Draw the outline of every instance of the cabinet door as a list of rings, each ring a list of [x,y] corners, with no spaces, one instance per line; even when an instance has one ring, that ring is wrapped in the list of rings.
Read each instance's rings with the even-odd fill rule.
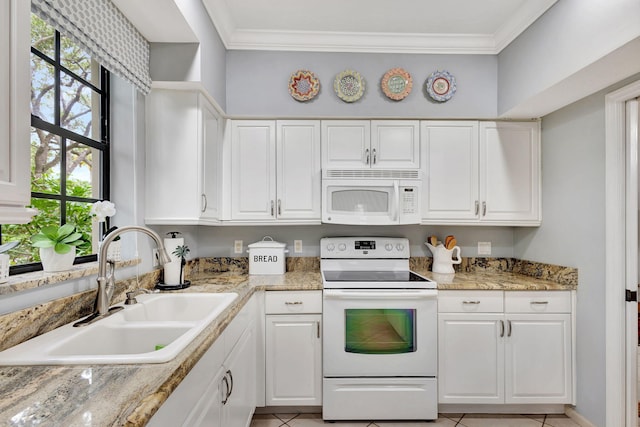
[[[225,373],[224,369],[220,368],[214,379],[201,397],[197,405],[197,410],[194,410],[189,418],[188,417],[183,425],[186,427],[222,427],[222,420],[223,394],[226,390],[223,385],[223,378]]]
[[[295,406],[322,405],[322,391],[321,334],[321,315],[308,314],[304,315],[270,315],[266,317],[266,406],[290,405]]]
[[[277,121],[277,142],[276,146],[277,160],[277,217],[282,220],[291,219],[321,219],[321,196],[320,121]]]
[[[255,360],[256,354],[254,331],[255,325],[251,324],[243,334],[225,361],[224,366],[228,375],[229,387],[230,393],[223,407],[222,421],[222,426],[227,427],[246,427],[250,424],[252,416],[256,406],[256,395],[255,386],[256,364]]]
[[[438,338],[439,366],[438,373],[439,403],[504,403],[504,352],[502,339],[503,331],[503,315],[494,313],[463,314],[455,313],[440,313],[439,317]]]
[[[538,123],[482,122],[480,126],[480,161],[481,217],[482,221],[492,222],[509,221],[515,224],[519,222],[523,225],[536,225],[540,223],[540,144]]]
[[[145,220],[146,224],[197,224],[201,214],[202,174],[201,143],[201,121],[199,117],[198,93],[193,91],[153,89],[146,98],[147,132],[146,141]]]
[[[220,159],[221,140],[222,136],[221,127],[221,120],[215,110],[205,98],[201,95],[199,99],[201,107],[203,154],[202,174],[201,217],[204,219],[208,219],[216,221],[220,219],[221,164]]]
[[[507,314],[507,336],[505,340],[505,364],[506,376],[505,380],[506,394],[505,403],[571,403],[571,377],[572,373],[571,364],[571,321],[570,314]]]
[[[30,202],[30,159],[29,126],[30,114],[29,99],[30,81],[29,48],[30,38],[29,31],[30,3],[18,0],[0,0],[0,50],[2,54],[0,58],[0,136],[0,223],[13,224],[28,223],[37,210],[25,208]]]
[[[370,168],[371,156],[370,143],[371,135],[370,122],[366,120],[341,120],[337,121],[322,121],[322,169],[349,169]]]
[[[232,139],[231,143],[232,169],[231,214],[233,220],[276,220],[276,196],[275,121],[233,121],[232,125]]]
[[[385,121],[371,121],[371,159],[370,163],[372,168],[399,169],[420,169],[419,121],[387,120]]]
[[[439,223],[456,222],[463,220],[477,221],[479,214],[478,138],[478,121],[422,121],[421,126],[421,142],[423,153],[425,176],[423,199],[423,220],[438,220]]]

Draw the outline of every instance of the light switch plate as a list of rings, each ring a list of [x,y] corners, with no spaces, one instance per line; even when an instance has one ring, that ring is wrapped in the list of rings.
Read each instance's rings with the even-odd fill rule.
[[[302,240],[294,240],[294,252],[297,253],[302,253]]]
[[[478,242],[478,255],[491,255],[491,242]]]
[[[235,240],[234,243],[234,253],[239,254],[241,254],[243,251],[243,241],[241,240]]]

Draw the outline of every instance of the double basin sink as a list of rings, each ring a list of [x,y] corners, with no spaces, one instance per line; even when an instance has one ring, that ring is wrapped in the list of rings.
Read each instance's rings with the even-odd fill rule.
[[[0,365],[43,365],[98,364],[163,363],[174,358],[239,296],[235,293],[183,293],[179,294],[146,294],[137,296],[137,304],[130,305],[119,311],[88,326],[76,327],[71,323],[34,338],[0,353]]]

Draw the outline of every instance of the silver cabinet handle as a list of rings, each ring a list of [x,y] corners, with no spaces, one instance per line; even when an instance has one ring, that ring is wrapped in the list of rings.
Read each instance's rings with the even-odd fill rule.
[[[270,205],[270,210],[271,216],[274,216],[274,202],[275,201],[271,200]]]
[[[365,164],[370,164],[370,160],[369,149],[366,149],[365,152]]]
[[[281,199],[278,199],[277,202],[277,211],[278,215],[281,215],[282,214],[281,209]]]
[[[505,330],[504,321],[502,320],[500,320],[500,336],[501,338],[504,337]]]
[[[507,320],[507,337],[511,337],[512,333],[512,324],[510,320]]]
[[[208,204],[208,203],[207,199],[206,194],[202,193],[201,197],[202,199],[202,205],[201,212],[205,212],[207,208]]]
[[[468,305],[476,305],[480,304],[480,301],[478,300],[466,300],[461,303]]]
[[[377,158],[376,150],[375,147],[372,151],[373,158],[373,162],[371,163],[376,164]]]
[[[483,201],[482,204],[483,211],[482,214],[483,217],[486,216],[486,201]]]
[[[230,382],[228,394],[227,399],[232,395],[234,384],[232,372],[233,371],[229,370],[227,372],[228,377],[229,375]]]
[[[478,215],[479,213],[479,202],[477,199],[475,202],[475,215]]]
[[[550,303],[547,301],[531,301],[530,304],[535,305],[546,305]]]
[[[320,322],[318,321],[316,322],[317,328],[317,337],[319,340],[320,336]]]
[[[287,301],[286,300],[285,305],[301,305],[304,303],[301,301],[297,301],[289,302],[291,301]]]

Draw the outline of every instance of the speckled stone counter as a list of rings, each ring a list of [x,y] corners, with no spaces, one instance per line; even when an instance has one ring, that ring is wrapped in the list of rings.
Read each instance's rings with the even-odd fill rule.
[[[245,268],[235,268],[225,272],[217,271],[219,264],[213,267],[202,263],[193,266],[192,287],[178,292],[237,292],[240,297],[172,361],[160,364],[128,365],[22,366],[0,368],[0,425],[11,426],[143,426],[148,421],[253,294],[260,290],[322,290],[322,281],[318,268],[311,271],[291,271],[281,276],[247,276]],[[577,289],[577,271],[572,279],[562,282],[539,279],[521,274],[491,269],[461,271],[452,276],[435,274],[429,271],[429,264],[414,263],[412,269],[437,281],[439,289],[559,290]],[[40,320],[39,332],[30,331],[33,336],[47,331],[42,325],[53,320],[37,318],[46,313],[64,313],[64,308],[45,309],[43,305],[4,318],[5,334],[1,339],[19,342],[25,338],[14,332],[19,324],[27,326]],[[89,305],[96,292],[88,292],[69,299],[84,307]],[[116,301],[122,301],[124,290],[132,290],[136,284],[131,281],[123,281],[118,287]],[[158,280],[158,272],[152,272],[146,279],[145,287],[151,287]],[[61,314],[58,322],[64,322],[66,318]]]
[[[232,273],[211,274],[194,280],[191,287],[179,292],[237,292],[240,297],[228,308],[173,360],[163,364],[127,365],[24,366],[0,367],[0,424],[6,426],[123,426],[142,426],[147,422],[211,345],[256,290],[281,290],[322,289],[320,272],[292,272],[281,276],[249,276]]]

